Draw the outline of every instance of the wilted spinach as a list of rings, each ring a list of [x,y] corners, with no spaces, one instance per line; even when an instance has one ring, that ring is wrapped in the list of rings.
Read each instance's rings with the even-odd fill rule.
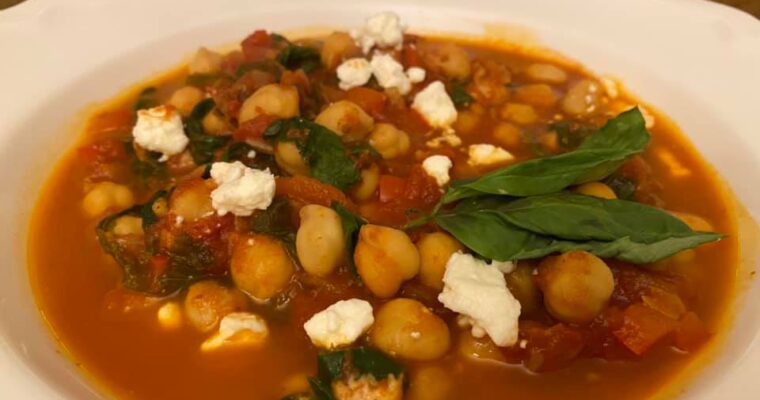
[[[226,145],[230,141],[230,136],[221,136],[209,135],[204,132],[202,121],[205,116],[215,108],[215,101],[211,98],[206,98],[195,105],[191,113],[185,122],[185,130],[189,140],[188,148],[192,157],[194,162],[199,165],[205,164],[213,161],[215,152]]]
[[[321,353],[317,356],[318,375],[308,380],[316,398],[320,400],[334,400],[335,396],[332,390],[332,382],[341,379],[345,373],[354,373],[359,376],[369,375],[378,380],[386,379],[390,376],[400,376],[403,372],[403,367],[397,362],[380,351],[369,347],[359,347],[355,348]]]
[[[289,70],[303,69],[307,73],[314,71],[321,66],[320,56],[317,49],[300,45],[290,44],[278,53],[276,60],[282,65]]]
[[[133,108],[136,111],[153,107],[157,105],[157,101],[156,96],[157,89],[154,87],[147,87],[140,92],[134,105]]]
[[[455,81],[450,86],[450,97],[453,102],[457,108],[467,106],[474,102],[474,98],[467,92],[465,87],[463,83]]]

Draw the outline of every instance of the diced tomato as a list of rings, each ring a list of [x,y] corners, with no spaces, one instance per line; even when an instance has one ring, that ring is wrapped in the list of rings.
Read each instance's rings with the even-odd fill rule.
[[[425,172],[421,165],[415,165],[412,169],[407,179],[407,186],[405,190],[405,197],[409,202],[412,207],[420,209],[426,209],[436,204],[440,198],[442,194],[441,190],[434,179]]]
[[[238,141],[241,141],[249,139],[261,139],[266,130],[277,118],[268,115],[262,114],[251,120],[246,121],[240,125],[233,135],[233,138]]]
[[[295,86],[300,90],[298,91],[304,93],[308,93],[311,91],[311,87],[310,82],[308,77],[302,69],[297,69],[299,70],[291,71],[288,70],[283,72],[280,79],[280,83],[286,85],[290,85]]]
[[[332,185],[326,184],[316,179],[303,176],[295,176],[291,177],[276,177],[276,195],[285,197],[300,204],[299,206],[310,204],[317,204],[329,207],[334,202],[341,204],[349,210],[355,212],[357,208],[355,204],[341,191]]]
[[[406,179],[391,175],[381,175],[379,178],[378,189],[380,202],[386,203],[402,197],[407,185]]]
[[[101,164],[127,160],[127,156],[124,142],[117,139],[106,139],[78,148],[78,156],[84,161],[88,163],[99,163]]]
[[[633,304],[624,310],[623,319],[623,325],[612,333],[619,339],[622,343],[635,354],[640,356],[647,352],[652,346],[674,331],[676,327],[676,321],[642,304]]]
[[[402,53],[401,57],[402,63],[406,68],[415,67],[422,67],[423,65],[422,60],[419,54],[416,44],[416,37],[409,35],[408,34],[404,41],[402,49]]]
[[[679,322],[675,332],[675,345],[679,350],[690,352],[695,351],[709,339],[709,332],[699,317],[694,312],[688,312],[683,316]]]
[[[150,260],[150,265],[151,271],[154,276],[160,276],[165,272],[169,265],[169,257],[165,255],[160,254],[153,256]]]
[[[241,46],[246,61],[250,62],[264,59],[269,52],[272,43],[271,36],[264,30],[257,30],[242,41]]]
[[[379,91],[364,87],[357,87],[351,89],[346,92],[346,99],[356,104],[374,118],[383,120],[387,102],[387,96],[383,93]]]
[[[525,340],[523,348],[518,345],[511,348],[503,348],[503,353],[508,360],[515,360],[516,356],[523,359],[525,366],[532,371],[546,371],[555,370],[568,365],[580,355],[585,345],[582,333],[577,329],[561,323],[548,327],[542,325],[538,323],[528,321],[520,325],[520,341]]]

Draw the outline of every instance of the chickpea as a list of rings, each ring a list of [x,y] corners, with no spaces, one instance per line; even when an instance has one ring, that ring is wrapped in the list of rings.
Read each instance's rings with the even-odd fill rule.
[[[361,201],[366,200],[372,197],[377,189],[379,182],[380,171],[378,166],[376,164],[372,164],[367,168],[363,169],[360,174],[360,181],[350,190],[354,198]]]
[[[517,103],[507,103],[500,109],[500,115],[502,119],[511,121],[523,125],[528,125],[536,122],[538,117],[533,107],[529,105]]]
[[[331,208],[319,205],[313,204],[302,207],[300,211],[301,222],[296,237],[296,248],[298,257],[305,271],[310,274],[322,277],[326,276],[333,272],[340,264],[344,260],[346,249],[345,239],[340,216]]]
[[[83,199],[82,203],[82,207],[85,213],[90,217],[97,217],[109,210],[116,210],[129,208],[135,204],[134,195],[128,186],[105,181],[96,184],[90,189]]]
[[[530,84],[519,87],[515,92],[515,96],[518,101],[538,107],[542,107],[546,108],[554,106],[558,100],[557,96],[549,85],[545,84]]]
[[[442,279],[445,271],[446,265],[450,256],[463,248],[462,244],[446,233],[442,232],[437,232],[424,235],[416,244],[419,253],[420,261],[420,271],[419,276],[422,283],[431,288],[439,290],[443,290],[443,283]]]
[[[296,176],[309,175],[309,168],[295,143],[291,142],[278,142],[275,146],[274,154],[276,163],[283,169],[290,174]]]
[[[599,103],[602,90],[597,83],[588,79],[584,79],[574,84],[567,92],[562,100],[561,106],[563,111],[568,114],[574,116],[579,116],[589,114],[593,112],[597,109]]]
[[[220,54],[201,46],[188,64],[189,74],[213,74],[221,71],[222,57]]]
[[[142,218],[136,216],[126,215],[121,217],[120,217],[115,221],[113,226],[112,231],[116,236],[143,235]]]
[[[289,85],[273,84],[268,84],[260,88],[245,100],[240,109],[238,116],[239,123],[254,119],[258,116],[264,114],[280,118],[287,118],[294,117],[299,115],[299,99],[298,90],[294,87]]]
[[[363,139],[371,132],[374,125],[374,120],[363,109],[353,102],[346,100],[342,100],[331,104],[323,110],[316,117],[315,122],[328,128],[349,140],[359,140]]]
[[[202,125],[206,133],[213,135],[221,135],[232,132],[230,126],[228,122],[225,118],[218,110],[214,109],[205,116],[202,121]]]
[[[481,121],[481,114],[478,113],[472,110],[463,110],[465,111],[458,112],[456,121],[453,126],[454,130],[459,134],[464,135],[468,135],[473,134],[477,132]]]
[[[237,239],[233,246],[230,267],[232,278],[237,287],[251,295],[254,299],[262,301],[272,298],[286,287],[295,271],[295,268],[283,244],[278,240],[265,235],[253,234],[255,235],[244,235]]]
[[[354,257],[358,272],[363,281],[370,291],[378,297],[385,298],[393,296],[398,290],[402,282],[415,276],[419,271],[419,253],[407,234],[399,230],[378,225],[366,224],[360,229],[358,242],[355,250]]]
[[[693,230],[698,231],[702,231],[707,232],[714,231],[713,225],[705,219],[699,216],[693,214],[682,212],[670,211],[670,213],[679,219],[686,224]]]
[[[517,263],[515,269],[510,273],[505,276],[508,289],[519,302],[521,306],[521,310],[524,315],[532,315],[539,311],[541,306],[541,294],[535,282],[533,272],[535,267],[527,262],[522,261]]]
[[[457,349],[459,354],[465,357],[486,360],[501,362],[505,361],[504,356],[494,342],[487,336],[480,338],[473,337],[469,330],[460,331]]]
[[[525,72],[529,78],[535,81],[544,82],[554,84],[559,84],[565,82],[567,78],[567,73],[555,65],[543,63],[535,63],[530,65],[526,68]]]
[[[426,366],[411,371],[410,385],[407,394],[406,400],[441,400],[452,397],[449,392],[451,388],[451,378],[446,370],[439,366]]]
[[[465,80],[471,75],[471,64],[469,54],[461,47],[452,43],[446,43],[432,51],[426,59],[427,63],[431,68],[439,70],[447,77],[451,79]]]
[[[606,199],[616,199],[617,197],[614,191],[607,185],[603,183],[599,182],[588,182],[583,184],[576,186],[573,191],[580,194]]]
[[[195,178],[186,181],[179,184],[172,193],[169,199],[169,208],[170,212],[186,221],[194,221],[214,213],[211,198],[212,184],[199,178]]]
[[[334,32],[325,39],[322,47],[320,57],[323,64],[329,70],[336,68],[341,62],[349,58],[360,55],[361,51],[349,34],[342,32]]]
[[[402,298],[397,298],[386,303],[377,311],[374,324],[369,336],[370,342],[379,349],[396,356],[407,359],[421,361],[432,360],[442,357],[448,350],[450,346],[450,336],[448,327],[445,322],[421,303],[415,300]]]
[[[604,261],[590,253],[582,251],[573,251],[557,256],[549,257],[542,261],[539,267],[539,277],[538,282],[544,294],[544,302],[549,313],[561,321],[569,323],[588,323],[598,315],[606,305],[612,294],[614,287],[614,279],[611,271]]]
[[[189,287],[184,302],[185,315],[192,326],[203,332],[208,332],[214,329],[225,315],[234,312],[244,311],[248,307],[248,302],[244,294],[235,289],[223,286],[212,280],[208,280],[195,283]]]
[[[192,86],[185,86],[176,90],[169,99],[168,104],[172,106],[179,111],[181,115],[186,116],[190,115],[191,112],[197,103],[204,99],[204,93],[202,90]]]
[[[391,124],[385,123],[381,123],[376,125],[369,138],[369,143],[382,155],[384,159],[392,159],[403,155],[407,153],[410,147],[410,140],[408,134]]]
[[[495,141],[509,150],[513,150],[520,147],[522,143],[522,134],[520,128],[513,124],[506,122],[499,122],[493,129],[492,137]]]

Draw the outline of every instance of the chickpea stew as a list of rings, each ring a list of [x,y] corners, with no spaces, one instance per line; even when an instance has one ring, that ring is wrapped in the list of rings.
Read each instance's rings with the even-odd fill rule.
[[[638,399],[652,397],[677,380],[723,329],[737,262],[736,232],[728,201],[708,167],[675,128],[643,109],[611,81],[536,55],[498,45],[411,35],[392,12],[371,16],[360,29],[296,41],[259,29],[244,39],[238,50],[222,54],[201,47],[186,67],[166,75],[135,95],[124,96],[91,117],[81,145],[58,165],[37,206],[30,237],[31,277],[42,313],[69,355],[109,393],[118,398],[333,399],[410,399],[563,398]]]

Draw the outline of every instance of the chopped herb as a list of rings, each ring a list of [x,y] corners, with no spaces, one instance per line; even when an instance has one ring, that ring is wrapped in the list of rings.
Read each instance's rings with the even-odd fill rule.
[[[277,61],[287,69],[291,70],[302,69],[307,73],[314,71],[321,66],[321,61],[319,53],[316,49],[309,47],[291,44],[281,50],[277,57]]]
[[[332,390],[330,385],[316,378],[309,378],[308,381],[311,388],[314,393],[315,397],[319,400],[335,400]]]
[[[637,187],[636,183],[632,180],[625,177],[616,175],[612,175],[603,180],[602,182],[608,185],[615,193],[618,198],[624,200],[633,200]]]
[[[450,96],[453,102],[457,108],[459,108],[467,106],[474,102],[474,98],[467,92],[465,87],[463,83],[455,81],[450,86]]]
[[[190,115],[185,122],[185,130],[189,140],[188,148],[194,162],[199,165],[205,164],[213,161],[215,152],[226,145],[230,141],[230,136],[219,136],[209,135],[204,132],[202,121],[205,116],[215,108],[215,101],[211,98],[206,98],[195,105]]]
[[[344,377],[345,372],[352,373],[359,376],[370,375],[377,380],[387,379],[390,375],[399,376],[403,373],[403,367],[394,360],[378,350],[367,347],[359,347],[350,349],[321,353],[317,356],[318,376],[309,379],[310,385],[317,399],[324,400],[335,399],[331,383]]]
[[[403,371],[402,366],[379,350],[367,347],[359,347],[351,350],[353,367],[358,371],[360,375],[368,374],[374,377],[378,380],[386,379],[389,375],[400,376]]]
[[[345,240],[347,253],[346,258],[347,264],[354,276],[358,276],[355,263],[353,257],[354,251],[357,243],[359,230],[366,222],[361,218],[353,214],[337,202],[333,202],[331,206],[338,214],[340,217]]]
[[[157,91],[155,87],[147,87],[140,92],[135,103],[133,107],[135,111],[149,108],[153,107],[157,105],[156,93]]]

